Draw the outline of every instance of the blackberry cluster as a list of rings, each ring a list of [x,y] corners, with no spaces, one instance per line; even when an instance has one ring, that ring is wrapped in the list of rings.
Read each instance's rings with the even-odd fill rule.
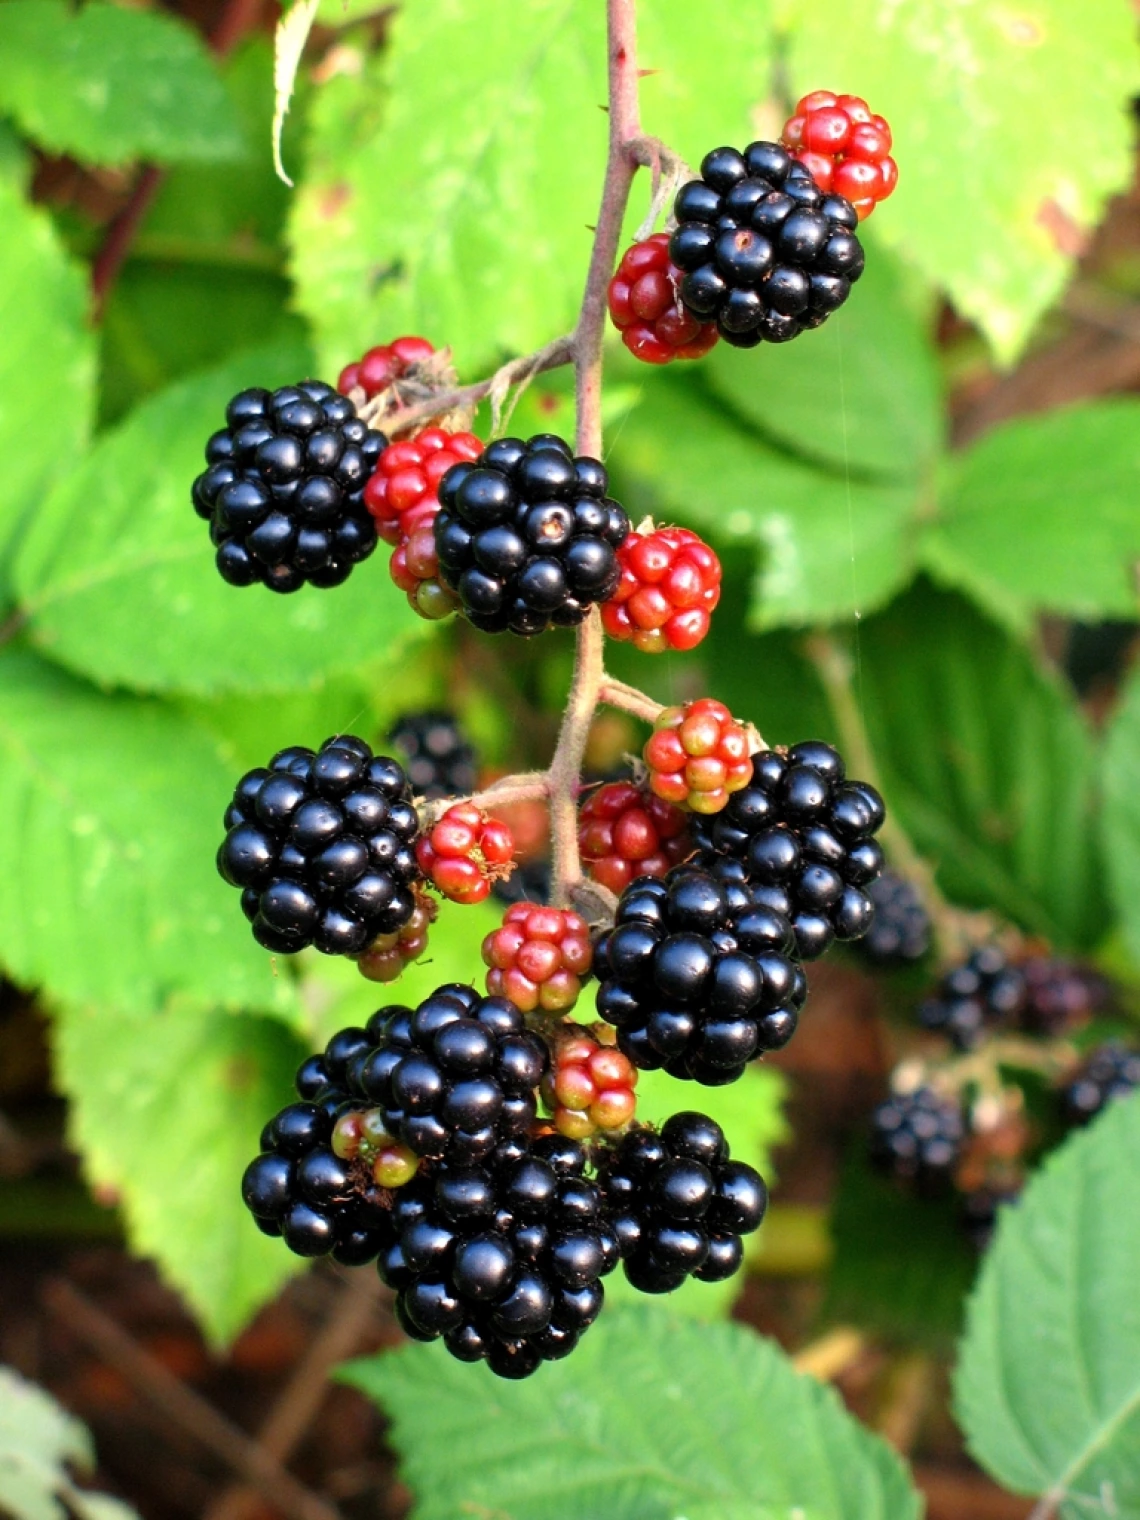
[[[620,897],[613,929],[598,939],[593,966],[600,983],[596,1006],[601,1017],[617,1027],[618,1048],[641,1069],[665,1068],[671,1075],[717,1086],[737,1080],[752,1057],[784,1045],[794,1032],[807,991],[806,979],[790,953],[791,933],[787,919],[767,906],[754,904],[746,888],[725,886],[706,871],[680,865],[662,880],[640,877]]]
[[[621,574],[615,550],[629,532],[629,519],[620,505],[606,496],[608,477],[599,460],[575,456],[565,441],[553,435],[536,435],[528,441],[505,437],[490,444],[477,461],[452,465],[437,490],[441,508],[435,520],[435,538],[443,580],[456,592],[468,621],[483,631],[533,636],[551,626],[579,625],[592,604],[607,600],[617,588]]]
[[[809,740],[791,747],[786,755],[770,750],[754,753],[751,784],[734,794],[721,812],[694,820],[694,837],[700,852],[693,862],[726,880],[746,881],[756,902],[787,918],[791,922],[797,954],[804,960],[819,958],[834,940],[855,940],[867,932],[875,912],[866,889],[878,876],[884,863],[881,849],[873,837],[885,817],[881,796],[870,784],[846,779],[844,763],[832,746]]]
[[[374,754],[364,740],[339,734],[325,741],[318,752],[299,746],[280,751],[266,767],[249,771],[239,782],[224,818],[227,833],[217,855],[218,870],[228,883],[242,889],[241,905],[259,943],[273,952],[294,953],[312,945],[325,954],[359,955],[377,935],[397,931],[411,919],[417,904],[410,888],[420,875],[413,849],[419,826],[405,772],[395,760]]]
[[[948,1184],[959,1158],[965,1134],[965,1124],[960,1103],[925,1086],[906,1093],[896,1094],[878,1107],[873,1115],[870,1153],[873,1164],[884,1173],[915,1184],[923,1191],[936,1192]]]
[[[462,1361],[486,1360],[494,1373],[514,1380],[531,1375],[542,1362],[567,1356],[603,1307],[604,1292],[600,1278],[618,1264],[617,1239],[604,1219],[598,1187],[584,1178],[586,1154],[580,1144],[557,1135],[536,1139],[529,1147],[506,1145],[482,1166],[443,1166],[397,1193],[392,1210],[393,1241],[379,1262],[380,1277],[397,1292],[396,1312],[408,1335],[425,1342],[443,1336],[448,1351]]]
[[[471,1166],[485,1160],[500,1144],[526,1136],[538,1112],[535,1091],[547,1065],[546,1046],[526,1029],[522,1013],[506,998],[481,995],[469,986],[445,983],[413,1010],[399,1004],[380,1010],[370,1026],[375,1046],[353,1065],[349,1079],[353,1095],[379,1107],[386,1129],[422,1157]]]
[[[743,1256],[742,1236],[757,1230],[767,1208],[767,1190],[759,1174],[745,1163],[731,1161],[723,1130],[711,1119],[694,1111],[672,1115],[658,1134],[637,1128],[626,1135],[600,1169],[599,1182],[620,1248],[626,1276],[634,1287],[646,1293],[666,1293],[678,1288],[690,1275],[707,1282],[724,1280],[739,1269]]]
[[[926,1029],[946,1035],[957,1049],[965,1051],[976,1047],[989,1030],[1017,1019],[1025,1007],[1027,992],[1023,973],[998,945],[987,945],[976,950],[962,963],[950,969],[942,978],[934,994],[921,1003],[918,1011],[919,1021]]]
[[[907,965],[922,960],[929,951],[932,931],[930,919],[919,893],[910,881],[891,870],[885,870],[879,878],[868,885],[866,894],[872,903],[873,917],[870,928],[859,943],[859,953],[875,966],[884,967]]]
[[[1140,1051],[1119,1041],[1112,1041],[1096,1047],[1089,1053],[1078,1072],[1063,1090],[1062,1101],[1065,1116],[1070,1123],[1081,1124],[1088,1122],[1103,1110],[1110,1101],[1126,1096],[1140,1086]]]
[[[701,177],[682,186],[673,205],[677,226],[668,244],[670,258],[685,274],[680,287],[681,301],[699,321],[715,320],[720,336],[737,347],[753,347],[762,341],[783,342],[823,323],[846,299],[864,267],[863,250],[854,230],[859,219],[849,200],[821,191],[808,169],[776,143],[754,142],[741,153],[730,147],[716,148],[701,161]]]
[[[388,439],[382,433],[369,429],[357,416],[352,402],[321,381],[307,380],[272,391],[252,387],[237,394],[226,407],[226,427],[212,435],[204,450],[208,468],[193,481],[192,502],[198,515],[209,521],[218,571],[229,584],[244,586],[259,582],[280,594],[297,590],[307,581],[319,587],[332,587],[346,580],[354,564],[370,556],[378,541],[374,521],[363,503],[362,492]]]
[[[403,715],[387,734],[387,742],[400,757],[412,788],[416,794],[431,800],[452,796],[465,796],[475,792],[477,782],[476,751],[464,735],[454,715],[440,709]]]

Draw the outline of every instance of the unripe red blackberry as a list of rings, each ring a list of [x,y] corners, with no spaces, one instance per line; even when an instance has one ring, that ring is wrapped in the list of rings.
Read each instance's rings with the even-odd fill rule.
[[[540,1009],[549,1012],[568,1012],[580,995],[582,979],[590,974],[592,953],[586,922],[575,912],[523,901],[509,907],[501,927],[484,937],[481,956],[488,967],[487,986],[490,994],[507,998],[525,1013]]]
[[[569,1026],[556,1041],[551,1068],[543,1078],[540,1095],[556,1131],[575,1140],[583,1140],[600,1132],[609,1133],[624,1129],[635,1116],[637,1070],[626,1056],[611,1045],[603,1045],[584,1028]]]
[[[649,770],[649,786],[654,795],[697,814],[711,814],[725,809],[731,794],[746,786],[753,775],[747,733],[723,704],[709,697],[663,710],[654,722],[654,731],[643,750],[643,758]]]
[[[898,177],[897,165],[891,156],[892,134],[884,117],[873,115],[862,97],[819,90],[802,97],[784,128],[780,140],[809,171],[821,190],[837,194],[849,200],[861,220],[870,215],[876,204],[893,193]]]
[[[676,359],[702,358],[716,343],[718,336],[714,323],[701,323],[686,310],[678,294],[683,273],[669,260],[669,233],[659,233],[632,245],[625,253],[608,287],[608,306],[612,322],[621,334],[623,343],[634,356],[648,363],[664,364]]]
[[[579,811],[579,847],[586,874],[619,895],[637,876],[661,877],[692,852],[688,813],[629,781],[607,783],[589,794]]]
[[[933,993],[920,1004],[918,1014],[920,1023],[929,1030],[946,1035],[958,1050],[972,1049],[993,1029],[1016,1022],[1024,1009],[1027,995],[1025,978],[1019,967],[1012,964],[1001,946],[990,944],[975,950],[965,961],[946,972]]]
[[[443,895],[456,902],[469,904],[486,900],[495,881],[509,874],[514,856],[514,844],[509,828],[499,820],[491,818],[473,803],[463,802],[448,808],[427,833],[421,836],[416,845],[417,860],[424,875]]]
[[[719,558],[696,534],[685,528],[650,528],[631,532],[617,549],[622,578],[612,598],[603,605],[602,616],[606,632],[615,639],[632,642],[642,653],[692,650],[708,633],[711,614],[719,602],[722,573]]]
[[[387,734],[386,742],[400,759],[415,794],[429,800],[465,796],[475,791],[478,779],[476,751],[464,733],[455,715],[439,708],[404,714],[398,718]]]
[[[340,373],[337,387],[346,397],[353,389],[360,388],[370,400],[433,356],[435,351],[429,340],[414,336],[404,336],[388,344],[376,346],[367,351],[361,359],[346,366]]]

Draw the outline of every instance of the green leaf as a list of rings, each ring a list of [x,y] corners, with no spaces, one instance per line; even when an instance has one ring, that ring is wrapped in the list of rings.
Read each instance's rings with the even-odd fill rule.
[[[16,575],[32,638],[51,657],[102,683],[202,695],[235,690],[285,690],[313,683],[330,672],[354,668],[382,653],[394,662],[404,658],[402,644],[426,630],[387,575],[382,551],[357,569],[344,585],[329,591],[308,587],[285,598],[257,586],[237,589],[220,580],[206,526],[190,506],[190,485],[201,469],[204,441],[222,424],[225,404],[236,391],[250,384],[277,385],[302,377],[310,363],[296,344],[245,353],[216,370],[175,385],[141,406],[119,427],[106,435],[45,503],[22,548]]]
[[[43,987],[58,998],[97,1001],[139,1011],[154,1008],[174,992],[191,992],[227,1007],[249,1006],[286,1012],[294,1005],[290,980],[275,974],[274,962],[252,940],[233,890],[216,873],[213,856],[222,836],[221,817],[236,779],[220,762],[209,740],[186,719],[155,702],[100,694],[31,655],[8,650],[0,658],[0,956],[13,980]]]
[[[1108,915],[1094,821],[1098,790],[1093,745],[1070,694],[1033,662],[1032,656],[964,600],[921,581],[885,613],[863,625],[856,642],[858,695],[882,772],[885,795],[918,847],[936,866],[940,883],[955,901],[997,911],[1064,948],[1088,947],[1105,931]]]
[[[942,577],[953,580],[998,614],[1027,629],[1039,610],[1089,620],[1134,616],[1138,607],[1140,548],[1140,461],[1135,444],[1140,428],[1140,404],[1128,399],[1079,405],[1011,422],[991,432],[962,456],[946,490],[940,513],[920,553]]]
[[[69,1099],[72,1132],[91,1180],[119,1191],[133,1252],[155,1258],[168,1281],[180,1291],[216,1344],[229,1341],[300,1265],[281,1243],[258,1232],[241,1199],[240,1180],[246,1164],[257,1154],[259,1132],[268,1118],[292,1098],[292,1076],[308,1049],[276,1021],[234,1014],[185,1002],[160,1010],[129,1014],[117,1008],[68,1006],[61,1010],[55,1036],[57,1070]]]
[[[238,121],[201,40],[189,26],[166,15],[91,1],[76,10],[62,0],[8,0],[0,9],[0,51],[5,61],[0,77],[0,110],[13,115],[26,135],[50,152],[67,153],[87,163],[115,165],[140,157],[162,163],[225,159],[241,153],[242,139]]]
[[[1004,1213],[972,1299],[955,1380],[955,1406],[974,1457],[1006,1486],[1022,1494],[1047,1494],[1065,1520],[1094,1515],[1132,1516],[1140,1512],[1140,1308],[1135,1289],[1140,1243],[1140,1213],[1136,1208],[1136,1178],[1140,1163],[1140,1097],[1114,1101],[1100,1119],[1053,1154],[1030,1183],[1018,1207]]]
[[[914,489],[891,483],[871,483],[824,473],[774,449],[757,434],[725,414],[723,405],[705,392],[699,382],[666,374],[645,377],[643,397],[615,438],[612,456],[615,490],[636,521],[643,512],[705,531],[717,545],[751,544],[763,550],[755,585],[754,624],[760,628],[827,621],[870,609],[886,600],[909,573],[908,519],[914,505]]]
[[[565,1515],[604,1515],[607,1520],[683,1520],[693,1506],[800,1508],[819,1520],[917,1520],[921,1506],[898,1457],[846,1413],[834,1391],[795,1371],[779,1348],[738,1324],[696,1325],[649,1305],[606,1313],[569,1359],[541,1367],[532,1385],[498,1381],[486,1368],[457,1365],[440,1346],[422,1346],[348,1364],[341,1375],[387,1409],[406,1478],[418,1497],[415,1520],[451,1520],[458,1514],[509,1513],[513,1520],[564,1520]]]
[[[89,435],[94,399],[94,344],[87,326],[87,289],[83,271],[65,255],[48,215],[28,205],[16,175],[0,174],[0,223],[5,231],[0,243],[0,330],[5,335],[0,348],[0,447],[6,460],[0,492],[0,563],[5,575],[15,539],[25,518],[39,511],[46,491],[80,457]],[[7,7],[0,8],[0,31]]]
[[[90,1434],[81,1422],[62,1408],[50,1395],[9,1368],[0,1365],[0,1504],[12,1520],[65,1520],[74,1514],[80,1520],[137,1520],[136,1511],[124,1502],[76,1488],[67,1469],[71,1466],[86,1474],[96,1465]]]
[[[1104,749],[1104,803],[1101,834],[1114,907],[1119,915],[1124,937],[1134,959],[1140,962],[1140,673],[1134,673],[1125,690],[1124,697],[1109,728]]]
[[[870,246],[866,272],[847,304],[816,333],[784,348],[765,345],[749,352],[719,343],[703,368],[712,391],[778,445],[839,471],[870,472],[915,480],[928,474],[940,448],[942,434],[941,387],[932,344],[901,292],[901,271],[893,259]]]
[[[821,81],[860,94],[891,123],[900,175],[897,193],[875,213],[875,233],[910,257],[985,333],[1001,361],[1011,362],[1068,277],[1084,233],[1097,223],[1108,197],[1130,183],[1133,140],[1127,105],[1140,86],[1134,13],[1126,0],[1110,0],[1087,11],[1064,0],[1020,0],[1016,7],[959,4],[957,0],[915,0],[905,6],[872,0],[800,5],[790,37],[792,78],[797,92],[818,88]]]

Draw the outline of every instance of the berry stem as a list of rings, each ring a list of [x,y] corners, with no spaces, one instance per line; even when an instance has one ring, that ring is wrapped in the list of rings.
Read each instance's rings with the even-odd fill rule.
[[[604,636],[599,609],[595,605],[578,629],[574,675],[548,777],[553,869],[553,902],[558,906],[570,905],[570,888],[581,879],[577,808],[582,763],[590,726],[598,704],[603,675],[603,652]]]
[[[382,419],[381,425],[388,436],[392,437],[421,421],[429,420],[461,407],[473,406],[493,393],[514,384],[528,382],[539,374],[574,361],[576,347],[574,335],[563,335],[534,352],[511,360],[490,376],[482,380],[438,394],[400,409]],[[369,420],[367,409],[362,415]]]
[[[464,798],[446,797],[422,803],[419,808],[422,825],[428,827],[450,808],[461,802],[468,803],[482,809],[492,809],[499,806],[531,801],[544,801],[550,796],[551,784],[549,772],[531,772],[507,776],[486,789]]]
[[[664,709],[663,705],[626,683],[603,673],[598,698],[601,704],[626,712],[652,725]]]

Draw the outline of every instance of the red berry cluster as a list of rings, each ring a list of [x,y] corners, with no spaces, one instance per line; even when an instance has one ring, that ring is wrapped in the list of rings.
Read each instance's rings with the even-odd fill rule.
[[[590,973],[592,952],[586,921],[573,911],[520,902],[509,907],[501,927],[484,938],[481,952],[487,968],[487,989],[494,995],[507,997],[525,1013],[540,1009],[550,1012],[564,1012],[573,1006],[581,991],[581,980]]]
[[[638,359],[655,364],[665,364],[677,358],[692,359],[705,355],[719,339],[715,323],[702,323],[688,312],[680,300],[679,287],[683,274],[669,259],[669,233],[657,233],[643,242],[635,243],[626,251],[608,287],[609,313],[627,348]]]
[[[435,351],[428,340],[415,336],[405,336],[385,345],[379,345],[368,350],[360,360],[345,366],[338,379],[337,388],[344,396],[357,388],[363,389],[369,401],[401,378],[414,366],[428,360]]]
[[[490,893],[493,882],[509,875],[514,855],[514,845],[510,831],[503,822],[490,818],[474,803],[462,802],[451,806],[427,833],[421,835],[416,845],[416,859],[423,874],[444,896],[455,902],[467,904],[483,901]]]
[[[892,194],[898,179],[897,163],[890,155],[892,135],[885,118],[871,114],[866,102],[858,96],[819,90],[802,97],[783,129],[782,141],[807,168],[822,190],[839,194],[851,202],[861,220],[870,215],[877,203]]]
[[[568,1036],[556,1046],[552,1068],[543,1079],[540,1092],[556,1130],[571,1139],[586,1139],[600,1130],[610,1132],[624,1128],[633,1118],[636,1107],[635,1089],[638,1073],[627,1057],[615,1048],[599,1044],[585,1029],[572,1028]]]
[[[632,642],[643,654],[690,650],[703,640],[709,630],[710,616],[720,599],[722,571],[718,556],[695,533],[682,527],[630,532],[617,550],[622,579],[612,599],[601,607],[606,633],[617,639]]]
[[[703,698],[685,705],[666,708],[658,715],[652,735],[643,749],[643,757],[650,771],[649,786],[656,796],[698,813],[709,814],[721,811],[727,805],[730,794],[746,786],[752,775],[749,740],[745,728],[733,718],[727,708],[715,699]]]
[[[438,915],[438,905],[419,887],[414,887],[412,892],[416,900],[416,906],[408,922],[397,931],[379,935],[356,960],[358,969],[367,979],[380,983],[389,983],[398,979],[407,965],[421,957],[427,949],[429,927]]]
[[[595,880],[620,895],[633,879],[642,876],[662,877],[693,850],[688,833],[689,819],[681,809],[629,782],[613,782],[598,788],[579,810],[579,848],[586,871]]]

